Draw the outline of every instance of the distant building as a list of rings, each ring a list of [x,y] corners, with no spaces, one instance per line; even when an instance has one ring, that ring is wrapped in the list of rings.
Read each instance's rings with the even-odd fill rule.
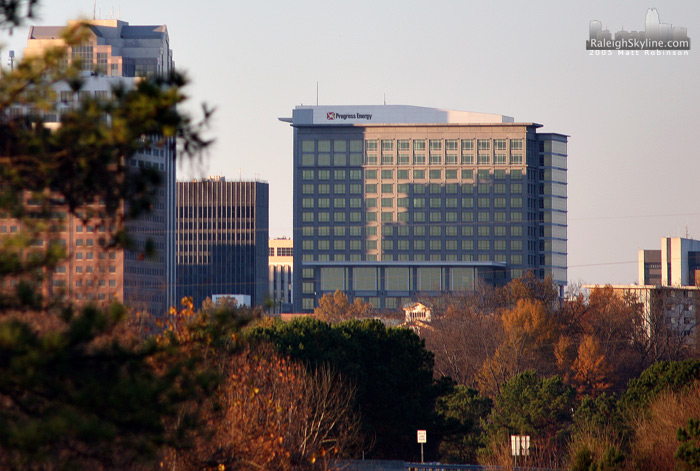
[[[539,280],[549,276],[563,289],[567,281],[567,135],[537,132],[542,125],[530,122],[517,123],[509,116],[398,105],[372,106],[297,106],[289,118],[280,118],[293,126],[294,192],[294,309],[298,312],[312,312],[323,295],[341,289],[352,299],[360,298],[380,310],[394,310],[420,296],[472,290],[480,284],[501,285],[532,271]]]
[[[644,285],[679,286],[698,286],[700,282],[700,241],[692,239],[676,237],[677,238],[666,237],[661,239],[661,250],[639,250],[639,283]]]
[[[287,238],[269,239],[269,276],[268,295],[270,300],[274,302],[274,312],[291,312],[293,300],[292,292],[293,274],[293,241]]]
[[[696,344],[698,340],[698,326],[700,322],[700,286],[700,241],[684,238],[665,237],[661,239],[661,250],[638,250],[638,270],[639,282],[635,285],[611,285],[614,292],[622,297],[633,296],[642,306],[648,329],[663,328],[675,334],[678,339],[682,339],[689,345]],[[597,287],[592,285],[586,285],[589,289]]]
[[[177,294],[179,299],[185,296],[192,296],[195,307],[199,307],[206,298],[218,294],[249,295],[253,306],[263,306],[268,286],[268,217],[269,207],[268,184],[263,182],[241,181],[228,182],[222,177],[211,177],[205,180],[177,182]]]
[[[137,245],[135,250],[103,250],[100,244],[106,242],[113,221],[104,221],[100,216],[100,204],[80,208],[74,216],[60,207],[55,214],[65,222],[58,236],[70,255],[68,260],[50,275],[45,291],[52,296],[60,294],[77,303],[94,302],[101,304],[116,300],[134,309],[146,311],[155,316],[164,316],[175,300],[175,163],[176,147],[173,138],[146,147],[131,157],[127,165],[134,169],[145,167],[160,170],[163,182],[152,210],[137,220],[127,222],[127,229]],[[90,33],[84,43],[69,50],[68,62],[81,60],[84,84],[77,94],[66,82],[54,85],[57,100],[49,110],[39,111],[17,102],[7,110],[12,117],[40,113],[47,128],[58,128],[62,114],[76,107],[87,97],[109,101],[114,87],[134,88],[138,76],[157,76],[169,73],[174,68],[166,25],[144,25],[132,26],[121,20],[88,20]],[[31,26],[24,53],[26,57],[41,55],[47,48],[65,45],[60,33],[66,26]],[[1,219],[0,234],[22,231],[21,225],[12,219]],[[146,255],[144,248],[148,239],[155,243],[156,253],[153,257]],[[49,241],[36,241],[44,246]],[[75,24],[78,20],[70,20],[69,25]]]
[[[426,304],[419,302],[411,302],[413,303],[408,303],[403,306],[403,310],[405,314],[405,323],[416,321],[431,322],[432,318],[432,304],[428,303]]]

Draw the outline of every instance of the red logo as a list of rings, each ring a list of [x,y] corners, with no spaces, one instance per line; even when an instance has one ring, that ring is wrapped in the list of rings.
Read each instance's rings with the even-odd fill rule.
[[[335,118],[335,112],[327,112],[327,120],[334,120]]]

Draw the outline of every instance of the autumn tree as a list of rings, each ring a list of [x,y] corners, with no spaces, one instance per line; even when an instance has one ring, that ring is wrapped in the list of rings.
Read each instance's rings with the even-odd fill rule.
[[[499,393],[501,385],[516,375],[528,369],[533,369],[543,373],[550,373],[555,371],[554,358],[554,346],[558,336],[557,325],[550,310],[541,301],[521,299],[513,309],[507,310],[500,316],[504,334],[503,341],[496,350],[493,356],[485,361],[480,371],[478,379],[481,390],[488,395],[495,395]]]
[[[479,304],[480,298],[475,292],[456,295],[447,295],[433,301],[434,307],[431,328],[422,330],[421,335],[425,340],[426,346],[435,356],[434,370],[436,377],[448,376],[459,384],[470,386],[475,385],[478,372],[486,360],[492,355],[502,340],[502,327],[497,316],[493,313],[481,311]]]
[[[337,289],[333,294],[324,294],[319,301],[319,306],[314,309],[314,316],[320,320],[333,323],[353,319],[360,319],[369,317],[372,311],[372,305],[359,298],[350,303],[347,294]]]

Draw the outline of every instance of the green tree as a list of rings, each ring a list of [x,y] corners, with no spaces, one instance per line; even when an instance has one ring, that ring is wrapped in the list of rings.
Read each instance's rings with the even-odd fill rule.
[[[436,403],[436,411],[443,423],[442,439],[439,448],[441,461],[451,463],[476,463],[478,449],[485,445],[485,438],[484,425],[493,405],[492,401],[479,395],[477,390],[459,384],[452,392],[439,398]]]
[[[677,440],[681,442],[675,454],[675,458],[679,461],[679,469],[683,471],[695,471],[700,470],[700,419],[689,418],[685,428],[679,428],[677,434]]]
[[[661,392],[666,391],[680,392],[700,381],[700,359],[689,359],[682,361],[667,361],[657,362],[642,372],[639,377],[630,381],[627,389],[620,399],[620,406],[623,411],[630,412],[642,409],[649,405]]]
[[[415,444],[416,429],[429,429],[435,423],[434,402],[444,388],[442,384],[433,382],[433,355],[425,349],[423,341],[411,330],[399,328],[387,328],[378,320],[353,320],[331,325],[312,318],[305,318],[286,323],[280,321],[256,326],[249,333],[251,340],[270,342],[279,353],[303,361],[311,370],[325,365],[356,387],[356,406],[362,417],[364,434],[374,445],[372,453],[367,457],[405,459],[418,457],[419,452]]]
[[[0,469],[123,469],[155,459],[163,445],[181,446],[197,412],[177,416],[178,405],[209,389],[211,375],[199,369],[192,359],[173,354],[172,349],[153,340],[143,341],[125,326],[126,308],[116,303],[108,307],[75,306],[58,294],[44,289],[45,282],[68,254],[60,242],[61,212],[76,214],[83,207],[99,208],[89,217],[99,217],[113,227],[101,242],[107,247],[126,247],[130,242],[124,223],[150,209],[161,181],[155,169],[127,170],[125,161],[141,148],[161,139],[178,139],[185,155],[196,153],[208,144],[200,135],[201,127],[176,108],[184,99],[181,89],[186,80],[179,74],[139,82],[133,89],[115,89],[113,101],[104,102],[88,99],[62,116],[58,129],[51,129],[42,122],[41,113],[55,111],[54,84],[64,81],[77,93],[84,84],[78,63],[67,64],[68,47],[48,50],[43,56],[22,60],[12,71],[0,70],[0,217],[11,218],[23,227],[21,233],[0,238],[0,389]],[[0,3],[0,25],[19,24],[37,2],[12,0]],[[67,46],[80,44],[86,31],[80,26],[64,33]],[[33,111],[17,117],[8,110],[19,103]],[[47,242],[39,247],[32,242],[41,239]],[[32,206],[24,205],[26,197],[32,200]]]
[[[490,416],[492,441],[505,442],[510,434],[519,434],[532,435],[533,447],[553,456],[561,456],[572,421],[572,411],[575,393],[573,388],[565,385],[560,377],[538,378],[534,371],[528,370],[514,377],[504,385],[500,394],[496,397],[493,410]]]

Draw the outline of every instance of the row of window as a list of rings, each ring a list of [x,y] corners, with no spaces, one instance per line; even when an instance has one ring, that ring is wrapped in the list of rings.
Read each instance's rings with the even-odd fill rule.
[[[523,139],[519,138],[515,139],[500,138],[492,139],[478,139],[469,138],[465,139],[370,139],[365,141],[364,152],[378,152],[381,148],[381,152],[406,151],[424,151],[428,150],[432,152],[447,151],[460,151],[467,152],[476,150],[481,151],[508,151],[523,151]],[[330,153],[332,148],[334,153],[355,152],[363,152],[362,140],[354,139],[349,140],[349,146],[347,140],[341,139],[327,140],[302,140],[302,153]]]
[[[430,179],[442,179],[444,169],[399,169],[394,173],[394,169],[364,169],[364,180],[393,180],[396,174],[397,180],[425,180],[426,176]],[[511,169],[509,173],[504,169],[489,170],[483,169],[479,170],[469,169],[445,169],[444,174],[446,180],[455,180],[459,177],[463,180],[474,180],[475,176],[479,180],[499,180],[509,178],[513,180],[522,180],[523,172],[519,169]],[[349,180],[363,180],[363,171],[359,168],[349,170],[334,170],[332,174],[334,180],[344,182],[349,175]],[[331,170],[302,170],[302,180],[306,181],[313,180],[331,180]]]
[[[473,194],[475,186],[471,183],[464,183],[460,185],[456,183],[442,184],[434,183],[428,184],[392,183],[366,183],[364,187],[360,184],[349,184],[341,183],[329,184],[322,183],[318,184],[302,184],[302,195],[319,195],[330,194],[332,189],[334,194],[343,195],[347,193],[361,195],[383,194],[389,196],[414,194],[414,195],[427,193],[432,194]],[[476,187],[479,194],[501,194],[521,195],[524,187],[519,183],[513,183],[509,185],[502,183],[489,184],[480,182]]]
[[[478,226],[475,233],[475,226],[471,225],[458,227],[454,225],[429,225],[412,226],[370,226],[366,227],[360,226],[333,226],[331,231],[331,226],[303,227],[302,232],[305,237],[330,237],[332,232],[334,237],[344,237],[348,235],[352,237],[372,236],[383,235],[381,236],[420,237],[428,235],[432,237],[448,236],[472,236],[476,233],[479,237],[491,236],[492,232],[494,236],[507,236],[518,237],[523,235],[523,227],[518,225],[510,226]],[[510,228],[510,234],[507,233]]]
[[[363,158],[361,153],[351,153],[349,157],[344,154],[335,154],[331,157],[329,153],[314,154],[308,153],[302,154],[301,166],[306,167],[318,166],[323,167],[333,166],[337,167],[370,165],[395,165],[444,165],[475,165],[475,153],[468,153],[456,154],[448,153],[444,155],[440,153],[398,153],[397,155],[388,153],[379,154],[369,152]],[[523,165],[523,156],[521,152],[507,154],[502,152],[477,152],[476,157],[476,165]],[[426,161],[426,154],[429,159]]]
[[[342,240],[334,240],[332,244],[330,240],[304,240],[301,247],[305,251],[314,251],[343,250],[358,251],[362,250],[375,251],[380,248],[384,251],[390,250],[437,251],[445,250],[450,251],[471,251],[476,248],[480,251],[488,251],[492,249],[496,251],[523,251],[523,240],[478,240],[475,245],[473,240],[401,240],[382,240],[380,245],[378,240],[364,240],[364,248],[361,240],[352,240],[348,241]]]
[[[461,222],[470,223],[475,221],[474,211],[465,212],[449,211],[432,211],[428,213],[422,211],[390,212],[367,212],[351,211],[347,214],[343,211],[332,212],[332,219],[333,223],[355,222],[359,223],[366,222],[375,222],[379,220],[383,222],[406,222],[423,223],[427,222],[434,223],[443,222],[454,223]],[[485,211],[478,211],[476,221],[481,222],[506,222],[509,214],[504,211],[497,211],[493,213]],[[331,222],[331,213],[327,211],[312,212],[304,211],[301,218],[304,223],[322,222]],[[522,222],[524,213],[517,211],[511,211],[509,222]]]
[[[475,261],[484,262],[494,262],[507,263],[508,258],[508,254],[502,254],[442,253],[434,253],[428,254],[421,252],[413,253],[385,253],[381,254],[381,261],[429,261],[433,262],[456,261],[462,261],[471,262]],[[333,261],[379,261],[380,257],[378,253],[306,253],[302,255],[302,261],[318,261],[322,262]],[[533,265],[535,256],[528,256],[528,264]],[[512,265],[523,265],[520,263],[516,264]]]
[[[474,165],[475,162],[473,153],[464,153],[460,155],[447,153],[446,155],[430,153],[428,161],[429,165],[443,165],[443,156],[444,158],[444,165]],[[396,165],[426,165],[426,154],[422,153],[406,154],[399,153],[396,158]],[[511,153],[509,160],[507,154],[497,152],[493,154],[493,164],[498,165],[519,165],[523,164],[523,157],[522,153]],[[366,154],[364,163],[368,165],[375,165],[381,163],[381,165],[394,165],[394,154],[381,153],[381,162],[378,158],[378,154],[370,153]],[[490,153],[478,152],[476,162],[477,165],[491,165],[492,161],[492,156]],[[318,165],[323,166],[322,161],[329,161],[325,166],[330,166],[330,159],[322,159],[319,153]]]
[[[293,256],[293,248],[291,247],[269,247],[269,256],[275,256],[275,248],[276,250],[276,256]]]
[[[448,198],[438,197],[434,198],[416,197],[411,198],[407,197],[384,197],[380,198],[364,198],[364,208],[375,208],[379,207],[386,208],[439,208],[474,208],[474,198]],[[317,208],[322,209],[327,209],[331,207],[331,200],[333,209],[358,208],[363,208],[363,198],[302,198],[302,208],[307,209]],[[519,197],[498,197],[496,198],[477,198],[477,208],[522,208],[523,199]]]

